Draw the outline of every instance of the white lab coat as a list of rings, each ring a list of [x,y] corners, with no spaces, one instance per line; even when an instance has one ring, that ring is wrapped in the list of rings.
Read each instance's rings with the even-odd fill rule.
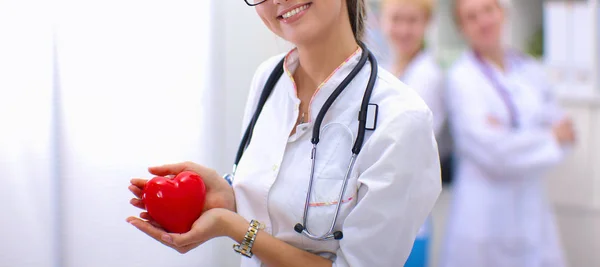
[[[298,56],[295,49],[286,58],[286,70],[266,104],[255,127],[251,142],[239,164],[233,185],[238,213],[248,220],[256,219],[266,224],[266,232],[292,245],[332,260],[335,266],[399,266],[409,255],[415,236],[431,210],[441,190],[438,154],[433,132],[431,112],[417,95],[389,73],[380,68],[371,102],[380,105],[376,131],[367,131],[363,148],[358,157],[346,190],[336,226],[345,235],[341,241],[313,241],[294,231],[294,225],[301,222],[309,180],[312,130],[314,120],[326,99],[357,64],[360,52],[353,54],[317,91],[310,104],[309,122],[297,126],[295,135],[289,136],[298,117],[299,101],[291,74],[298,65]],[[338,196],[351,154],[351,148],[357,133],[357,117],[370,72],[370,63],[366,64],[329,110],[323,122],[317,154],[317,160],[307,227],[315,234],[324,234],[329,228]],[[253,80],[244,119],[244,130],[255,110],[259,96],[270,73],[283,55],[271,58],[260,66]],[[258,257],[242,258],[242,267],[261,266]]]
[[[423,50],[408,64],[400,80],[416,91],[429,107],[433,114],[433,127],[436,135],[440,157],[443,159],[450,154],[452,147],[452,141],[446,124],[447,120],[445,98],[444,75],[433,54],[427,50]]]
[[[448,92],[449,109],[458,162],[453,199],[441,267],[554,267],[565,266],[552,210],[544,192],[542,176],[563,159],[564,149],[557,142],[551,131],[551,126],[562,116],[552,96],[541,66],[533,60],[520,55],[507,55],[507,72],[502,72],[488,63],[500,83],[504,84],[510,95],[516,108],[520,125],[518,129],[511,128],[509,110],[491,82],[480,69],[472,52],[466,52],[449,71]],[[492,116],[503,122],[501,127],[493,127],[488,121],[488,116]]]
[[[446,108],[444,96],[444,78],[442,70],[437,63],[433,54],[427,50],[421,50],[406,67],[403,74],[399,77],[401,81],[417,92],[431,110],[433,115],[433,127],[437,142],[441,161],[450,155],[452,146],[449,130],[446,123]],[[417,236],[417,239],[429,239],[431,232],[431,220],[422,226]]]

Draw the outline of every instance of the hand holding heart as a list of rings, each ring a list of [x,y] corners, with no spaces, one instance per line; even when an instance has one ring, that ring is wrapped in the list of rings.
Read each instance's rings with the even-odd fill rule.
[[[159,176],[166,176],[177,175],[186,176],[184,172],[192,172],[198,174],[202,179],[199,185],[194,179],[176,179],[180,186],[195,187],[186,189],[193,194],[197,194],[202,191],[194,186],[200,187],[203,181],[206,192],[202,214],[193,224],[190,231],[180,234],[182,228],[172,224],[164,228],[170,228],[170,233],[165,230],[147,211],[140,214],[141,219],[130,216],[127,221],[150,236],[182,253],[184,253],[213,238],[224,235],[221,222],[222,216],[227,213],[235,212],[235,198],[231,186],[213,170],[190,162],[182,163],[149,168],[150,173]],[[132,179],[129,189],[136,197],[131,200],[132,205],[142,209],[146,209],[142,199],[144,189],[149,180],[141,179]],[[191,214],[197,214],[201,211],[194,211],[194,205],[202,202],[196,198],[192,197],[191,204],[186,208],[191,209]],[[166,185],[173,182],[166,179],[157,178],[151,185],[158,183]],[[159,221],[165,221],[164,215]],[[145,188],[151,192],[152,188]],[[153,201],[147,197],[146,201]],[[168,193],[164,189],[162,193]],[[188,229],[189,225],[183,228]]]
[[[226,236],[226,230],[224,226],[225,221],[224,217],[231,215],[231,211],[220,208],[214,208],[203,213],[199,219],[195,221],[190,231],[182,234],[168,233],[162,228],[144,211],[141,216],[144,220],[133,217],[129,217],[127,221],[144,233],[165,245],[172,248],[182,254],[186,253],[199,246],[207,241],[217,237]]]
[[[187,171],[191,171],[201,176],[206,188],[206,198],[204,206],[204,212],[213,208],[222,208],[235,211],[235,199],[232,187],[214,170],[205,167],[191,162],[180,163],[149,168],[149,172],[154,175],[161,176],[177,175],[182,172]],[[131,204],[141,209],[145,209],[144,204],[140,201],[143,188],[146,184],[147,180],[143,179],[132,179],[129,188],[137,198],[132,199]]]

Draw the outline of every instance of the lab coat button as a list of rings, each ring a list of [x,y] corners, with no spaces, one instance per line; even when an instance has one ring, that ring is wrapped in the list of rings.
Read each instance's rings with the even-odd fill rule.
[[[275,163],[272,167],[273,172],[274,171],[277,171],[278,167],[277,163],[276,165]]]

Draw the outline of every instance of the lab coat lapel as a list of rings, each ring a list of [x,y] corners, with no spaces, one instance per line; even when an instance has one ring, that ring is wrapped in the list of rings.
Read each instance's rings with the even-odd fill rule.
[[[330,77],[323,82],[318,90],[314,94],[310,104],[310,113],[311,121],[317,120],[316,119],[320,110],[329,97],[356,66],[361,56],[362,50],[358,49],[349,57],[332,73]],[[328,119],[335,116],[329,116],[335,111],[333,111],[339,102],[342,102],[344,97],[349,94],[358,79],[354,79],[336,100],[325,117],[323,125],[330,120]],[[366,68],[368,65],[362,68]]]

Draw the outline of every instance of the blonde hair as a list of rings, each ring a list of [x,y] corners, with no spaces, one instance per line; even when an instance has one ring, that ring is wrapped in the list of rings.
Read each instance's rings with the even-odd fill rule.
[[[354,36],[357,41],[361,41],[363,38],[365,30],[366,16],[367,15],[366,8],[365,0],[347,0],[347,4],[349,15],[351,25]]]
[[[434,12],[436,7],[436,4],[435,0],[382,0],[382,6],[385,6],[386,4],[395,3],[410,3],[415,4],[419,6],[425,10],[427,18],[431,18]]]

